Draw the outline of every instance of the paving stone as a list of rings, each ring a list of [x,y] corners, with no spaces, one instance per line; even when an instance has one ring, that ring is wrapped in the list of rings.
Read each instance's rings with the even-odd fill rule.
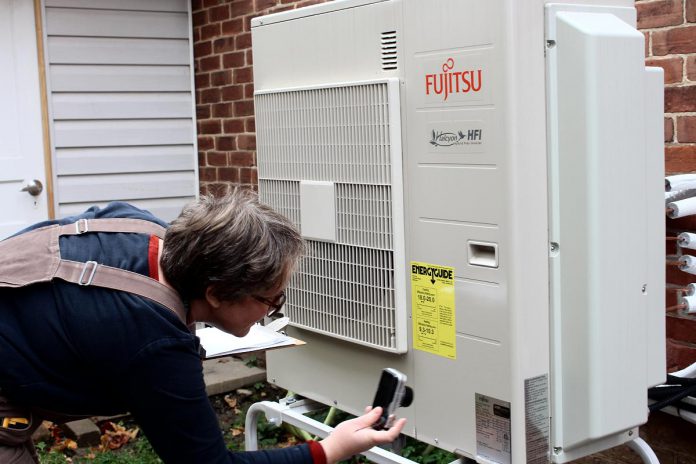
[[[243,361],[230,357],[212,359],[203,361],[204,378],[206,385],[206,391],[209,396],[225,393],[266,380],[266,371],[258,367],[249,367]]]
[[[68,422],[60,426],[68,438],[75,440],[80,447],[96,446],[100,443],[101,431],[91,419],[83,419],[75,421]]]

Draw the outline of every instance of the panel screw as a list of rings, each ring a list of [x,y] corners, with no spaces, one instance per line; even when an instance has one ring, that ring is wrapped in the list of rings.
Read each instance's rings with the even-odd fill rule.
[[[435,438],[434,441],[437,445],[439,443],[439,439],[437,438]]]
[[[633,435],[633,431],[632,430],[628,432],[628,435],[631,436]]]
[[[551,242],[550,245],[550,251],[551,253],[555,253],[559,251],[559,244],[556,242]]]
[[[645,283],[642,287],[642,293],[645,294],[647,293],[647,286]]]
[[[561,454],[563,452],[563,448],[561,447],[554,447],[553,450],[554,454]]]
[[[554,48],[556,45],[556,41],[554,40],[547,40],[546,43],[547,48]]]

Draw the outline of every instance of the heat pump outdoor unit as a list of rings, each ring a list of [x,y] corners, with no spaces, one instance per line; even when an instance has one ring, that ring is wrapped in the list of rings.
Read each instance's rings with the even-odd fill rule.
[[[632,440],[648,415],[646,389],[665,380],[662,125],[662,70],[644,67],[644,36],[635,29],[636,15],[632,0],[556,3],[539,0],[342,0],[253,19],[252,30],[259,183],[260,198],[293,220],[307,240],[308,251],[287,291],[290,334],[307,342],[305,346],[268,352],[268,380],[304,396],[358,414],[371,402],[381,369],[388,366],[406,373],[415,394],[414,404],[399,413],[408,418],[405,434],[482,463],[564,462]]]

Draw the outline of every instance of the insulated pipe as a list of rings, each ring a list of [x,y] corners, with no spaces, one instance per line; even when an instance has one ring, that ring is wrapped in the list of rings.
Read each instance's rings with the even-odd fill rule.
[[[683,248],[696,249],[696,234],[688,232],[683,232],[678,235],[677,240],[678,245]]]
[[[693,197],[682,200],[671,202],[667,204],[667,213],[668,217],[674,219],[696,214],[696,197]]]
[[[681,271],[696,275],[696,257],[689,255],[684,255],[679,258],[678,262],[678,266]]]
[[[696,188],[696,174],[683,174],[679,175],[670,176],[665,178],[665,191],[668,192],[675,190],[681,190],[693,188]]]
[[[682,296],[680,299],[680,303],[684,305],[686,310],[687,310],[687,313],[691,314],[696,313],[696,296],[692,295],[691,296],[687,295],[686,296]]]

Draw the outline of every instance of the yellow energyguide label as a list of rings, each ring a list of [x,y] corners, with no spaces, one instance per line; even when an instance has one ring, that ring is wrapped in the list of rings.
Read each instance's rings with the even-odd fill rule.
[[[414,348],[451,359],[456,359],[455,310],[454,268],[412,261],[411,268],[413,340]]]

